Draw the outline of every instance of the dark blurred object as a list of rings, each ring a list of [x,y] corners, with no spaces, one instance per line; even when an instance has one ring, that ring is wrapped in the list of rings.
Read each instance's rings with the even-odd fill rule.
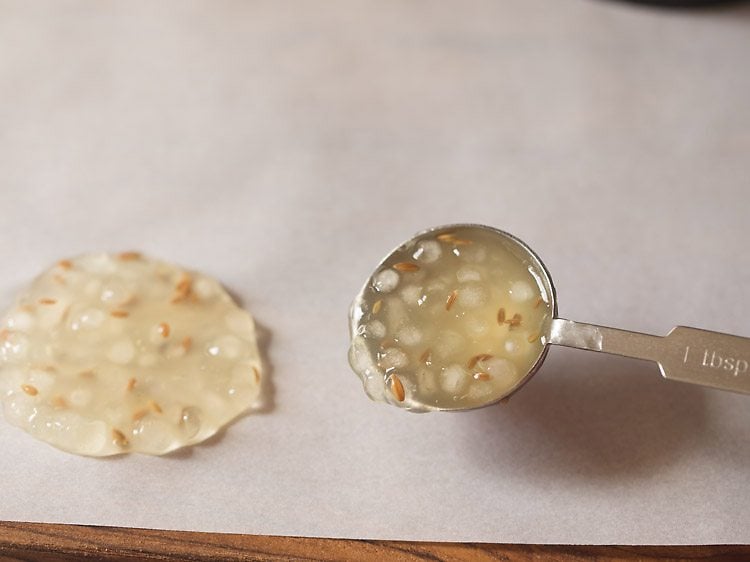
[[[725,4],[726,5],[744,3],[744,0],[626,0],[632,3],[651,5],[655,6],[676,7],[695,7]]]
[[[624,0],[630,3],[667,7],[699,7],[708,6],[729,5],[745,3],[745,0]]]

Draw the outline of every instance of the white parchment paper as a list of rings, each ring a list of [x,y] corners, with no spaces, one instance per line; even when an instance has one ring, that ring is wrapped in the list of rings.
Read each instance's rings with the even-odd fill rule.
[[[263,328],[263,347],[273,388],[271,407],[239,420],[212,442],[165,458],[134,456],[101,461],[64,454],[0,422],[0,519],[272,534],[368,538],[554,543],[722,543],[750,541],[750,397],[663,381],[654,364],[554,348],[542,370],[509,404],[468,413],[415,415],[368,401],[346,363],[348,304],[375,264],[392,247],[423,227],[462,221],[488,223],[520,236],[544,258],[556,282],[563,317],[660,334],[679,323],[750,336],[748,221],[750,217],[750,11],[745,3],[712,10],[663,10],[604,0],[246,2],[242,1],[0,2],[0,7],[0,304],[7,307],[15,291],[51,262],[85,251],[136,249],[213,274],[238,296]]]

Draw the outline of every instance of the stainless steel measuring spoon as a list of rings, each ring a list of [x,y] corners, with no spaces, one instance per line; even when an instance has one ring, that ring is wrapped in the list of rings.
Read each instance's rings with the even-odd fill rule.
[[[648,360],[657,363],[664,378],[735,392],[750,393],[750,338],[681,326],[675,327],[664,337],[573,321],[558,317],[556,295],[550,274],[538,256],[524,242],[498,229],[482,225],[458,224],[424,230],[392,251],[378,266],[355,299],[350,312],[350,363],[371,398],[414,411],[461,410],[489,405],[512,395],[540,368],[551,344]]]

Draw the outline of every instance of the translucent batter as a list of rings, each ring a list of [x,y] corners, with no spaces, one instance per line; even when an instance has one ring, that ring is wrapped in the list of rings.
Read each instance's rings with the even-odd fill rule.
[[[59,262],[35,280],[0,322],[0,395],[6,419],[40,439],[68,452],[96,456],[133,452],[160,454],[206,439],[253,404],[260,392],[261,368],[251,315],[236,306],[219,283],[208,277],[132,253],[115,255],[93,254]]]
[[[416,411],[468,408],[482,406],[507,396],[518,386],[543,353],[551,317],[550,290],[543,282],[545,277],[539,266],[504,236],[490,229],[457,227],[433,230],[416,237],[387,257],[368,281],[352,306],[350,364],[362,380],[367,394],[373,399]]]

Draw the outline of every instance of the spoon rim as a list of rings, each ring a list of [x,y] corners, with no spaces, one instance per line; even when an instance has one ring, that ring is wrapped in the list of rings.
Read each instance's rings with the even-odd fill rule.
[[[548,294],[551,311],[550,321],[543,335],[547,338],[536,359],[525,375],[506,393],[483,404],[474,406],[455,407],[443,407],[431,406],[420,409],[397,406],[401,409],[423,412],[459,412],[482,409],[508,400],[530,380],[540,368],[547,356],[550,346],[549,342],[551,321],[558,317],[557,298],[556,291],[553,280],[548,269],[537,253],[533,250],[522,240],[516,236],[498,228],[477,223],[452,223],[432,227],[419,231],[394,247],[383,257],[368,277],[360,290],[355,297],[350,308],[350,338],[354,335],[353,330],[356,322],[354,314],[356,306],[361,302],[363,294],[371,284],[373,276],[389,259],[393,254],[412,242],[427,235],[440,231],[445,231],[461,229],[475,229],[488,231],[495,235],[499,235],[520,249],[542,275],[543,288]],[[518,255],[519,259],[525,259]]]

